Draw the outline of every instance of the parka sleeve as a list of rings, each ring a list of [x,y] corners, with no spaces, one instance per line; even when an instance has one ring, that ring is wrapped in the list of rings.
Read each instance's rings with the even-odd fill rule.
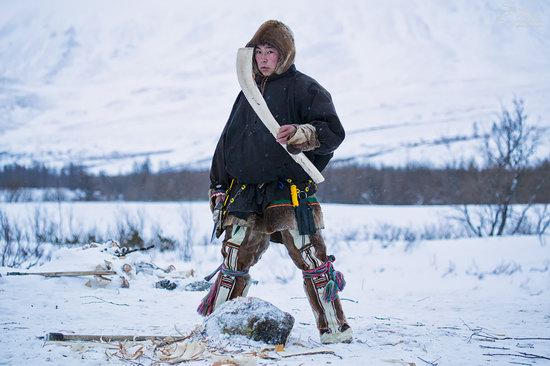
[[[225,169],[224,144],[224,135],[223,132],[217,144],[212,161],[210,172],[210,190],[224,190],[228,187],[228,183],[229,179]]]
[[[297,99],[298,112],[301,119],[300,124],[309,123],[315,127],[320,146],[311,152],[315,154],[320,155],[327,155],[333,153],[343,141],[345,137],[345,131],[336,112],[330,93],[315,81],[308,83],[299,83],[304,90],[300,91],[300,86],[297,90]]]
[[[240,97],[241,99],[242,91],[237,97],[232,108],[230,115],[226,124],[218,141],[213,157],[210,172],[210,189],[215,190],[226,190],[229,185],[230,178],[226,170],[224,148],[226,133],[231,121],[235,111],[238,102]]]

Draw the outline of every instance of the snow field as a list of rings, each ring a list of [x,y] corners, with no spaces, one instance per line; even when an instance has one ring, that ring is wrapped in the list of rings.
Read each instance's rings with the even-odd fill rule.
[[[487,336],[526,338],[548,338],[550,331],[550,250],[538,237],[525,236],[495,238],[422,241],[413,243],[396,242],[386,246],[374,240],[342,240],[327,234],[328,251],[336,256],[335,267],[344,273],[348,285],[340,295],[355,336],[354,344],[330,346],[340,358],[333,355],[298,356],[281,360],[277,364],[294,365],[315,363],[344,365],[367,364],[380,365],[413,362],[417,365],[425,364],[421,359],[443,365],[506,364],[517,361],[542,366],[546,360],[518,357],[520,351],[550,358],[549,341],[508,339],[489,342]],[[179,271],[195,269],[195,277],[174,279],[179,286],[173,291],[153,288],[159,273],[135,275],[128,289],[119,288],[116,283],[103,288],[85,286],[87,278],[45,278],[30,276],[6,277],[7,268],[0,268],[0,323],[6,336],[0,338],[0,361],[6,364],[74,364],[93,365],[106,363],[105,346],[63,346],[44,342],[35,338],[49,332],[85,334],[166,334],[189,333],[202,319],[194,310],[205,293],[184,291],[185,284],[203,277],[220,264],[219,244],[195,246],[192,261],[184,264],[175,253],[157,253],[153,251],[128,255],[127,260],[150,261],[163,268],[172,263]],[[312,313],[302,291],[300,271],[296,270],[282,245],[272,244],[260,261],[250,272],[258,284],[251,287],[249,295],[259,297],[292,314],[297,319],[286,350],[295,351],[317,347],[318,337]],[[400,225],[428,223],[438,218],[445,207],[379,207],[336,205],[324,205],[327,226],[341,226],[346,218],[349,229],[378,220]],[[90,270],[105,260],[105,254],[72,247],[55,252],[51,262],[32,270]],[[145,209],[148,215],[166,222],[166,227],[178,224],[167,217],[174,214],[176,204],[136,204],[124,206]],[[111,214],[107,204],[76,204],[72,207],[75,213],[84,211],[90,221],[100,218],[108,221]],[[191,204],[197,211],[197,231],[209,236],[209,214],[204,202]],[[220,338],[219,342],[238,355],[238,349],[260,349],[261,345],[241,339]],[[7,210],[22,212],[24,205],[8,205]],[[489,356],[490,353],[509,353],[517,356]],[[276,361],[257,359],[258,364],[272,364]],[[153,361],[141,359],[146,365]],[[204,360],[195,364],[210,364]]]

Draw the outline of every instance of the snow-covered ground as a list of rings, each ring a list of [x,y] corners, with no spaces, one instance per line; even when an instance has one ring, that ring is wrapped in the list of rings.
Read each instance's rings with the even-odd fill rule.
[[[137,223],[147,238],[152,236],[156,227],[160,226],[164,234],[180,239],[184,225],[192,228],[194,240],[201,243],[206,235],[209,241],[212,227],[212,219],[208,204],[204,201],[190,202],[119,202],[37,202],[3,203],[0,208],[8,216],[20,224],[22,229],[31,230],[32,222],[37,213],[56,225],[65,237],[75,233],[93,231],[105,235],[115,232],[119,221]],[[368,238],[368,232],[385,225],[397,227],[421,229],[428,226],[437,227],[443,226],[451,231],[449,217],[457,215],[451,206],[387,206],[365,205],[323,204],[327,235],[330,237],[338,235],[343,236],[347,239]]]
[[[248,0],[235,3],[224,1],[209,2],[168,0],[160,2],[125,0],[118,1],[22,0],[0,1],[0,155],[3,163],[39,161],[53,165],[78,163],[115,173],[149,157],[155,169],[164,164],[207,167],[238,90],[234,64],[237,49],[245,44],[264,20],[278,18],[294,29],[297,47],[296,67],[315,78],[330,91],[348,134],[335,159],[392,164],[412,162],[451,163],[476,156],[475,136],[494,119],[501,106],[510,106],[514,96],[525,98],[530,123],[543,127],[550,127],[550,22],[550,5],[547,1],[409,0],[375,1],[356,0],[339,3],[329,0],[302,1],[282,0],[274,4]]]
[[[329,252],[336,256],[335,266],[346,275],[347,288],[340,294],[356,338],[352,344],[323,347],[333,350],[337,355],[298,356],[275,360],[256,359],[258,364],[304,365],[317,364],[353,365],[428,365],[426,361],[441,365],[542,365],[550,363],[549,359],[529,358],[529,354],[550,358],[550,249],[536,237],[524,236],[496,238],[423,241],[385,245],[378,241],[338,237],[338,229],[360,232],[365,224],[376,222],[412,227],[435,222],[450,209],[443,207],[384,207],[325,205]],[[105,345],[54,344],[36,338],[50,332],[94,334],[176,335],[191,332],[201,320],[194,310],[205,292],[187,292],[184,284],[202,278],[220,263],[219,244],[206,246],[201,243],[194,248],[193,261],[182,263],[175,253],[142,252],[119,259],[96,248],[84,249],[78,248],[56,250],[51,261],[32,271],[91,270],[108,260],[119,273],[123,263],[152,262],[162,268],[172,264],[182,273],[193,268],[195,276],[191,278],[172,278],[179,286],[173,291],[153,288],[161,271],[129,276],[130,288],[121,288],[117,277],[105,288],[84,286],[89,278],[46,278],[30,276],[5,276],[9,268],[1,268],[0,289],[0,365],[75,365],[119,364],[124,362],[107,356],[117,351]],[[319,348],[313,316],[302,291],[300,273],[295,269],[282,246],[273,244],[250,273],[259,284],[252,286],[249,294],[271,302],[297,319],[285,351],[298,352]],[[177,231],[177,204],[132,204],[133,209],[143,208],[148,217],[164,221],[168,231]],[[101,218],[109,221],[115,205],[75,203],[73,209],[75,218],[83,211],[91,222]],[[189,204],[195,218],[197,237],[209,235],[210,223],[206,202]],[[238,350],[258,351],[266,347],[243,339],[222,339],[216,344],[242,358],[246,356]],[[2,207],[11,215],[25,212],[31,205],[13,204]],[[150,344],[145,355],[136,361],[146,365],[153,364]],[[213,361],[199,361],[193,364],[211,364]]]

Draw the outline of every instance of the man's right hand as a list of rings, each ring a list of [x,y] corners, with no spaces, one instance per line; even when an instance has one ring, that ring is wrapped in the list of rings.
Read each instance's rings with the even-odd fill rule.
[[[217,201],[214,208],[212,212],[213,221],[217,224],[220,219],[221,219],[221,215],[223,207],[223,201]]]
[[[219,202],[220,203],[224,204],[223,203],[225,200],[226,194],[224,193],[215,197],[214,205],[217,206],[218,206]]]
[[[209,193],[210,208],[213,213],[215,207],[218,206],[219,201],[220,203],[221,201],[222,205],[225,200],[226,195],[225,191],[221,191],[221,190],[218,191],[214,190],[210,190]]]
[[[293,137],[297,130],[297,126],[291,124],[289,125],[284,125],[280,127],[277,134],[276,139],[277,142],[283,144],[287,144],[288,140],[292,137]]]

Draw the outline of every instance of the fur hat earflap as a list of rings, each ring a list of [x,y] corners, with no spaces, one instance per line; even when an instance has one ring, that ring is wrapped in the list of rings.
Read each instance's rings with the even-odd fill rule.
[[[261,25],[252,38],[247,44],[246,47],[255,47],[259,45],[268,44],[277,49],[280,54],[280,58],[279,63],[275,71],[275,74],[281,74],[288,70],[293,63],[294,63],[296,52],[293,34],[290,28],[282,22],[275,20],[268,20]],[[254,70],[256,74],[260,74],[255,61],[254,63]]]

